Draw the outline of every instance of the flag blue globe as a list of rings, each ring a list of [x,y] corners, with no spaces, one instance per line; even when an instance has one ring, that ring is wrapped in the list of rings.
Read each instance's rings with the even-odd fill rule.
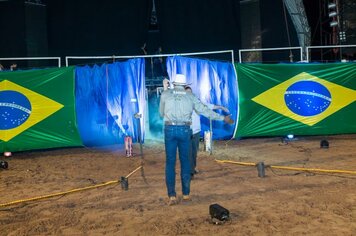
[[[28,100],[26,96],[18,92],[9,90],[0,91],[0,130],[6,130],[15,128],[23,124],[29,117],[31,113],[31,104],[29,100]]]
[[[323,112],[330,106],[332,99],[331,94],[327,88],[323,85],[317,82],[313,81],[298,81],[287,88],[287,89],[284,95],[285,105],[294,113],[301,116],[314,116],[319,114]]]

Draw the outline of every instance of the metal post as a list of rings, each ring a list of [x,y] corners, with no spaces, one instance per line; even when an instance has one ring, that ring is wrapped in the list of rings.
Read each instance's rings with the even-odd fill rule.
[[[141,165],[142,166],[141,171],[141,175],[145,183],[148,184],[147,180],[144,173],[144,157],[143,152],[142,139],[141,126],[141,122],[142,114],[139,114],[138,112],[133,116],[137,119],[138,133],[138,140],[140,147]]]
[[[212,155],[213,144],[213,140],[212,142],[213,138],[212,124],[212,120],[210,119],[209,118],[210,126],[210,153],[208,154]]]

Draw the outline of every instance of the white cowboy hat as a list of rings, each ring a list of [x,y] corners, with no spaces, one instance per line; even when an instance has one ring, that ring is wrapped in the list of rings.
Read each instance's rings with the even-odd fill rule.
[[[173,84],[178,85],[183,85],[181,86],[187,85],[186,78],[186,76],[182,74],[176,74],[174,81],[173,79]]]

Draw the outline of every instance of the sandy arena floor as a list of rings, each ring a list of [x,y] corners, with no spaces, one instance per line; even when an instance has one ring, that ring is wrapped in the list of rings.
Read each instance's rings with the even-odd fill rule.
[[[288,143],[282,142],[280,138],[268,138],[222,141],[214,141],[214,155],[201,151],[197,162],[200,171],[191,183],[192,202],[181,202],[177,205],[168,207],[164,177],[164,143],[148,141],[144,145],[144,175],[147,180],[147,185],[138,170],[129,179],[129,190],[125,191],[117,184],[26,203],[22,203],[0,208],[0,235],[282,235],[356,235],[356,175],[346,174],[311,173],[299,171],[289,171],[266,168],[266,178],[258,178],[256,167],[217,163],[213,159],[233,160],[243,162],[263,162],[267,165],[272,165],[356,171],[356,135],[329,136],[330,149],[320,149],[320,140],[326,137],[303,137]],[[0,170],[0,204],[79,188],[116,180],[128,174],[141,164],[140,157],[126,158],[122,146],[114,146],[106,149],[75,148],[17,153],[5,160],[9,163],[9,170]],[[230,211],[231,220],[219,225],[212,223],[209,213],[209,205],[217,203]],[[178,163],[177,168],[177,192],[181,193]],[[134,145],[134,153],[139,154],[139,145]]]

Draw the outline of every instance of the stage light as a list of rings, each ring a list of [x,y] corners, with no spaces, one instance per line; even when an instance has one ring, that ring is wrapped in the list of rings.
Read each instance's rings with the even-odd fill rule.
[[[331,12],[329,12],[329,17],[335,17],[337,14],[337,12],[333,11]]]
[[[12,155],[12,153],[10,152],[4,152],[4,156],[7,157],[11,157]]]
[[[334,3],[329,3],[328,5],[328,9],[335,9],[336,8],[336,4]]]
[[[209,206],[209,212],[212,219],[216,219],[221,221],[225,221],[230,219],[229,212],[226,208],[223,207],[218,204],[213,204]]]
[[[321,140],[320,144],[320,148],[329,148],[329,142],[326,140]]]
[[[294,134],[288,134],[285,136],[281,137],[282,144],[283,143],[289,144],[287,143],[290,141],[296,140]]]
[[[8,169],[8,163],[5,161],[0,161],[0,168],[4,169]]]
[[[342,42],[346,42],[346,35],[345,31],[340,31],[339,34],[339,40]]]
[[[330,27],[334,27],[338,25],[338,22],[337,21],[333,21],[331,22],[330,23]]]
[[[329,18],[332,18],[330,24],[329,22],[330,27],[334,27],[338,26],[338,21],[335,20],[335,16],[336,18],[338,14],[338,11],[336,3],[329,3],[328,6],[329,13],[328,14]]]

